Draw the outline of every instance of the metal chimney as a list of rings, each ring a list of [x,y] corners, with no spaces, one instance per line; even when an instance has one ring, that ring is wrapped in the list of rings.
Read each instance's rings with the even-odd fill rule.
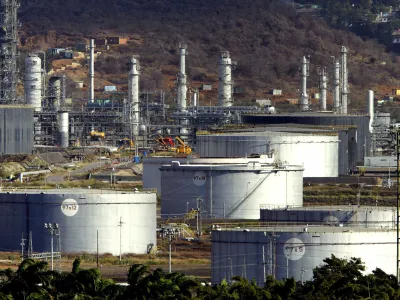
[[[373,128],[372,126],[374,118],[374,91],[372,90],[368,90],[367,95],[367,114],[368,114],[370,118],[369,123],[369,129],[370,133],[373,133]]]
[[[133,56],[130,61],[130,68],[128,86],[128,103],[130,110],[130,119],[132,126],[132,135],[136,137],[139,135],[139,110],[140,110],[139,106],[140,102],[139,95],[139,72],[140,68],[138,60],[137,61],[138,56]]]
[[[333,65],[333,110],[336,114],[341,112],[340,97],[340,65],[338,61],[334,56],[332,61]]]
[[[327,78],[326,69],[324,66],[320,71],[320,110],[322,111],[326,111],[327,107]]]
[[[308,111],[309,109],[308,97],[307,90],[307,78],[309,75],[309,59],[308,59],[304,56],[301,61],[301,90],[300,88],[301,94],[301,100],[300,104],[302,112],[303,111]]]
[[[90,50],[90,54],[89,73],[89,101],[90,103],[94,103],[94,47],[95,47],[94,43],[94,39],[91,39],[89,48]]]
[[[347,59],[347,55],[348,49],[344,46],[342,46],[340,54],[341,54],[341,97],[342,111],[341,109],[342,114],[347,114],[348,98],[348,80]]]
[[[185,58],[187,54],[186,48],[187,50],[187,48],[186,44],[182,43],[179,45],[180,59],[180,70],[177,76],[177,106],[178,110],[185,110],[187,105],[187,79],[185,67]]]

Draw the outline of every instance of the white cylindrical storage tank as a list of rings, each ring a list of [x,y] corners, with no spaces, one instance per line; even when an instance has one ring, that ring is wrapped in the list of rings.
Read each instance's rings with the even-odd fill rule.
[[[219,228],[212,231],[211,278],[212,284],[220,283],[224,279],[229,280],[233,276],[243,276],[243,269],[246,268],[246,275],[248,280],[255,279],[258,285],[264,286],[264,275],[271,275],[279,280],[293,277],[295,281],[307,281],[312,280],[314,268],[323,264],[324,259],[333,255],[339,258],[349,259],[353,257],[360,258],[365,264],[366,272],[370,273],[378,267],[388,274],[396,274],[396,231],[392,229],[371,228],[348,228],[328,226],[289,226],[263,227],[253,228],[236,226],[225,229],[222,223]]]
[[[299,166],[286,166],[278,167],[271,165],[260,164],[259,162],[237,165],[182,165],[178,162],[173,161],[171,165],[165,165],[161,167],[161,187],[163,191],[161,199],[161,215],[166,216],[179,215],[185,213],[192,208],[196,208],[198,199],[201,199],[201,206],[202,214],[206,218],[258,219],[260,218],[260,205],[287,206],[303,206],[303,168]]]
[[[57,119],[58,117],[57,123],[59,135],[59,143],[61,147],[68,148],[69,146],[69,113],[67,112],[66,112],[61,111],[57,112]]]
[[[279,161],[297,165],[303,165],[305,169],[304,173],[304,177],[337,177],[339,171],[338,148],[339,139],[337,133],[331,132],[311,132],[307,133],[279,132],[265,131],[267,132],[245,133],[239,133],[212,135],[198,135],[196,141],[196,151],[202,157],[245,157],[254,153],[267,153],[273,150],[275,153],[275,158]]]
[[[156,246],[156,194],[141,192],[134,193],[113,191],[82,189],[73,190],[47,190],[43,192],[29,191],[17,194],[0,193],[0,223],[2,235],[9,238],[0,240],[0,248],[19,251],[22,232],[26,238],[32,231],[34,252],[50,252],[50,236],[44,227],[44,223],[59,224],[60,232],[61,251],[65,253],[78,253],[83,252],[96,253],[97,245],[97,230],[98,232],[99,252],[116,255],[122,254],[127,253],[146,254],[149,249]],[[58,252],[58,238],[55,237],[54,246]]]
[[[181,164],[187,164],[214,165],[220,165],[218,164],[229,165],[247,164],[250,162],[260,162],[266,164],[272,164],[275,158],[264,155],[259,158],[202,158],[190,157],[156,156],[143,158],[142,162],[143,166],[143,187],[147,189],[156,189],[158,194],[162,196],[161,181],[161,173],[160,168],[164,165],[170,165],[173,161],[177,161]]]
[[[25,99],[25,103],[30,106],[34,107],[35,111],[42,111],[42,76],[41,59],[35,54],[29,54],[25,61],[25,74],[24,81]]]
[[[219,79],[218,88],[218,106],[227,107],[232,106],[233,98],[232,68],[232,62],[230,56],[229,51],[221,51],[221,55],[220,59],[218,63],[218,81]]]

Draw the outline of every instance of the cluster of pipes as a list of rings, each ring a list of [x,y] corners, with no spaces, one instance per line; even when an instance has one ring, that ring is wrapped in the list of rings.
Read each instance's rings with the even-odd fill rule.
[[[221,51],[221,55],[218,64],[218,78],[219,82],[218,87],[218,106],[223,107],[231,107],[233,103],[233,90],[232,71],[232,67],[234,64],[231,59],[228,51]],[[187,107],[187,81],[186,68],[185,61],[187,53],[187,46],[182,43],[179,45],[180,61],[180,69],[177,75],[177,109],[180,111],[185,111]],[[198,105],[199,99],[198,89],[189,89],[193,94],[192,102],[192,106],[195,107]]]
[[[347,56],[348,51],[346,47],[342,45],[339,59],[333,58],[332,62],[333,82],[333,112],[339,114],[347,114],[349,88],[348,85],[348,79]],[[301,96],[300,105],[302,111],[309,111],[309,96],[307,93],[307,78],[309,75],[309,70],[310,58],[303,57],[301,61]],[[327,72],[325,67],[318,69],[320,97],[320,111],[327,111]]]

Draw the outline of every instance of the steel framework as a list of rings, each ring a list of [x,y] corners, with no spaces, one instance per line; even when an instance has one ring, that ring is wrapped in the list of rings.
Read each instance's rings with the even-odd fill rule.
[[[16,91],[17,75],[16,56],[17,58],[18,30],[17,11],[19,7],[19,3],[18,0],[0,0],[0,103],[3,104],[16,102]]]

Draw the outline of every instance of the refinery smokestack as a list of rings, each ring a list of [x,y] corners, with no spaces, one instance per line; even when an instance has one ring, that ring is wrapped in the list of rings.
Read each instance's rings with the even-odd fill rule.
[[[326,111],[327,107],[327,78],[326,69],[324,66],[320,71],[320,107],[321,111]]]
[[[348,90],[348,80],[347,59],[347,48],[344,46],[342,46],[340,54],[341,54],[341,73],[340,71],[341,79],[341,96],[342,114],[347,114],[348,96],[349,91]]]
[[[370,118],[369,123],[369,129],[370,133],[373,133],[373,128],[372,126],[374,118],[374,91],[372,90],[368,90],[367,95],[367,114],[368,114]]]
[[[178,110],[185,110],[187,105],[187,79],[185,67],[185,60],[187,53],[186,48],[188,47],[184,44],[182,42],[179,46],[180,58],[180,70],[177,76],[177,104]]]
[[[219,68],[218,69],[219,82],[218,89],[218,106],[227,107],[232,106],[233,98],[233,93],[232,70],[232,62],[228,51],[221,51],[221,55],[220,59],[218,63]]]
[[[89,48],[90,50],[90,54],[89,73],[89,101],[90,103],[94,103],[94,47],[95,47],[94,43],[94,39],[91,39]]]
[[[333,110],[336,114],[341,112],[340,101],[340,66],[338,61],[337,61],[334,56],[332,61],[333,63]]]
[[[132,127],[132,136],[138,136],[139,132],[139,106],[140,102],[139,95],[139,69],[140,71],[139,63],[136,56],[131,58],[130,67],[128,87],[128,104],[130,108],[131,112],[130,116]]]
[[[302,112],[303,111],[308,111],[309,109],[308,99],[307,88],[307,78],[309,75],[309,62],[311,61],[304,56],[301,61],[301,100],[300,104]]]

